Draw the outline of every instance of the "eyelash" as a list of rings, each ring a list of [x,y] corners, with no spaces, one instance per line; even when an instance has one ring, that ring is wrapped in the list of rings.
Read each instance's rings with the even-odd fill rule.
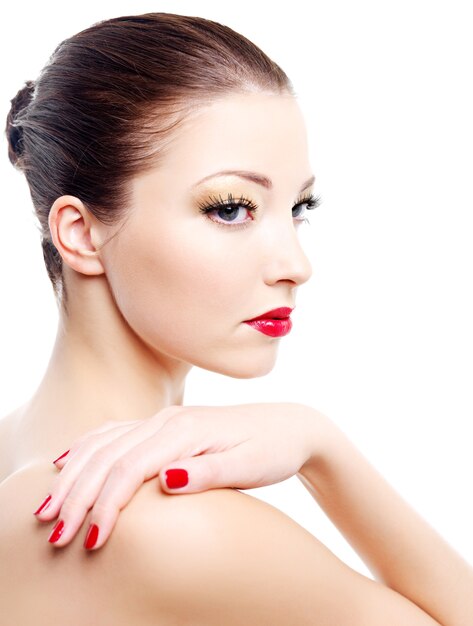
[[[206,215],[214,211],[231,208],[232,209],[244,207],[253,215],[258,210],[258,206],[249,199],[242,196],[235,200],[230,192],[224,201],[221,195],[217,198],[217,196],[209,197],[209,201],[198,204],[200,212]],[[298,199],[293,208],[307,203],[307,210],[312,210],[320,206],[321,201],[320,197],[313,194],[308,195]],[[225,228],[244,228],[250,225],[253,219],[248,220],[244,222],[239,222],[233,225],[231,222],[221,222],[208,218],[216,224]],[[311,224],[307,218],[297,220],[297,221]]]

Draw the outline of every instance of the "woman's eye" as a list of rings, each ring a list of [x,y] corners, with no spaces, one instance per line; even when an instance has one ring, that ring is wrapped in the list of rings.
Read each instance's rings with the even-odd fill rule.
[[[320,204],[320,197],[312,194],[307,197],[300,200],[298,202],[293,208],[293,217],[298,221],[309,223],[309,220],[305,216],[301,218],[300,216],[304,211],[303,207],[305,207],[305,211],[310,210],[317,208]]]
[[[207,213],[213,213],[221,220],[228,223],[236,224],[240,224],[246,221],[245,217],[246,217],[245,213],[250,210],[249,208],[241,205],[233,205],[229,206],[224,206],[207,211]],[[240,216],[243,219],[239,219]]]
[[[255,213],[258,207],[250,200],[243,197],[243,196],[238,199],[234,199],[231,193],[227,199],[223,201],[222,197],[210,199],[209,202],[199,205],[201,212],[207,215],[215,215],[209,218],[217,224],[225,227],[230,226],[239,226],[248,225],[253,219],[245,219],[245,212]]]

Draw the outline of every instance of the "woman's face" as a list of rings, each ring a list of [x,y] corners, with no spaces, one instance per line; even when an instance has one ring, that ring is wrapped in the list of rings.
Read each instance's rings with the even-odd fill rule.
[[[277,307],[295,307],[297,287],[311,278],[312,268],[298,240],[298,229],[307,227],[302,221],[310,216],[306,204],[294,206],[310,195],[312,172],[309,164],[306,131],[302,115],[295,98],[288,95],[230,95],[196,112],[177,133],[167,157],[158,168],[134,179],[132,185],[133,205],[124,227],[100,252],[110,286],[121,313],[134,331],[154,352],[239,379],[264,375],[272,369],[281,337],[268,336],[243,322]],[[229,194],[244,206],[217,209],[205,214],[200,207],[228,199]],[[254,173],[273,181],[265,185],[236,174],[214,175],[223,170],[236,170]],[[249,202],[258,208],[253,212],[245,206]]]

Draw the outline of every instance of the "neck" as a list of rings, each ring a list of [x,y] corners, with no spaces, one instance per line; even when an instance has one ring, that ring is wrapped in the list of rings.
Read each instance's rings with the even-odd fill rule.
[[[17,467],[39,459],[51,461],[69,448],[79,436],[109,420],[127,421],[147,418],[168,406],[183,404],[185,377],[192,366],[159,353],[144,343],[129,326],[117,308],[104,276],[95,277],[75,275],[79,284],[71,291],[77,298],[70,298],[68,317],[61,313],[54,347],[44,376],[38,388],[29,401],[20,408],[15,430],[14,449],[14,463]]]

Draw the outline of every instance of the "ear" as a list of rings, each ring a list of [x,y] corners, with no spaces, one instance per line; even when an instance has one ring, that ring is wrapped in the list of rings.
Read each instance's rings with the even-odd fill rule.
[[[99,275],[105,273],[104,267],[99,257],[100,240],[98,230],[96,225],[97,221],[78,198],[70,195],[65,195],[56,199],[49,212],[49,226],[53,242],[65,263],[77,272],[88,275]]]

